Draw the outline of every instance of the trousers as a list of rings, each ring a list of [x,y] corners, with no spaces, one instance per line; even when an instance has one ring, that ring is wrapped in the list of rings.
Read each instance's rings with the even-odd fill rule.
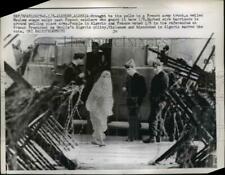
[[[139,116],[140,106],[138,105],[131,105],[133,106],[128,106],[129,117],[128,122],[129,122],[128,135],[128,139],[131,140],[138,140],[140,136],[140,125]]]
[[[160,136],[162,131],[163,131],[162,129],[163,127],[161,126],[165,123],[162,122],[162,107],[160,107],[160,102],[156,101],[151,101],[151,111],[149,117],[149,136],[152,137]]]

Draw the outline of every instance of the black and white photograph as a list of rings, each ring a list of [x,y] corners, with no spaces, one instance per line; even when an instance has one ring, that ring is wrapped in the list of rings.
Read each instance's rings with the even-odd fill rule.
[[[9,58],[4,61],[5,78],[4,76],[5,95],[6,170],[119,170],[146,169],[201,168],[217,168],[217,153],[216,115],[215,62],[216,57],[214,33],[212,31],[207,38],[94,38],[79,38],[63,35],[54,36],[48,35],[10,35],[4,37],[4,48]]]

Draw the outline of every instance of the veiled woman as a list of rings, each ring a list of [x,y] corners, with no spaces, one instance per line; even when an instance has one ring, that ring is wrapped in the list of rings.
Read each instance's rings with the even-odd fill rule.
[[[90,113],[90,118],[93,128],[94,131],[92,135],[93,139],[92,143],[98,145],[103,146],[106,144],[104,143],[105,135],[104,133],[107,129],[107,117],[113,114],[112,110],[113,106],[112,85],[111,75],[109,71],[103,71],[101,75],[94,85],[90,93],[86,102],[86,107],[87,109]]]

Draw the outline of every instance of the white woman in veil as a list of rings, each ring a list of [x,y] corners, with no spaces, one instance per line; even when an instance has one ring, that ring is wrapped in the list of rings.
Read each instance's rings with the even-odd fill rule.
[[[86,107],[87,109],[90,113],[90,119],[92,123],[93,129],[94,131],[92,135],[93,139],[92,143],[100,146],[104,146],[106,144],[104,143],[105,135],[104,133],[107,129],[107,117],[113,114],[112,110],[113,106],[112,85],[111,75],[109,71],[103,71],[101,75],[97,81],[94,85],[90,93],[86,102]]]

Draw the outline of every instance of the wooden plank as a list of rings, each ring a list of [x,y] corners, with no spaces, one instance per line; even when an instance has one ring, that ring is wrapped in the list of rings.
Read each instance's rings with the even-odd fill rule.
[[[4,61],[4,69],[8,76],[15,82],[19,85],[21,85],[25,87],[25,88],[32,89],[32,87],[22,76],[11,67],[8,63]]]

